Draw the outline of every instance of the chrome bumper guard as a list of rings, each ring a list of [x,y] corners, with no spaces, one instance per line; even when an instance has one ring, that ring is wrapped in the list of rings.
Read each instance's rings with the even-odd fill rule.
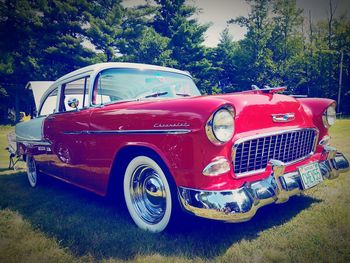
[[[178,187],[178,192],[180,201],[184,210],[195,215],[200,217],[231,222],[243,222],[251,219],[259,208],[268,204],[275,203],[283,203],[288,201],[289,197],[302,193],[303,189],[300,176],[298,171],[284,174],[285,166],[283,162],[271,159],[268,165],[272,166],[272,173],[268,178],[251,183],[247,183],[239,189],[222,191],[208,191]],[[335,148],[326,145],[324,152],[329,154],[327,160],[319,162],[320,169],[324,179],[332,179],[337,178],[339,174],[349,170],[349,163],[345,156],[341,153],[337,152]]]

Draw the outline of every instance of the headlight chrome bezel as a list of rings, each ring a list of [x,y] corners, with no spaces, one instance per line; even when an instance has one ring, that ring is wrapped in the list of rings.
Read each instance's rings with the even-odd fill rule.
[[[334,125],[334,124],[336,120],[336,105],[335,103],[331,103],[333,104],[329,105],[323,113],[322,118],[323,123],[325,127],[325,128],[329,128]]]
[[[235,113],[234,108],[230,105],[226,105],[224,106],[219,108],[211,115],[206,124],[205,128],[208,139],[214,144],[217,145],[221,145],[226,143],[232,139],[235,129],[235,125],[234,121]],[[220,138],[220,137],[215,131],[215,121],[218,117],[221,112],[225,114],[229,112],[231,119],[232,117],[232,131],[230,131],[231,135],[226,138]]]

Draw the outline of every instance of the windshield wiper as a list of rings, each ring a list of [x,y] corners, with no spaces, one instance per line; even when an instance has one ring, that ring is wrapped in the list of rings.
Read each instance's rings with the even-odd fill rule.
[[[168,94],[168,92],[164,91],[166,92],[155,92],[145,96],[143,97],[146,98],[157,97],[162,96]]]
[[[181,96],[185,97],[192,96],[190,94],[184,93],[176,93],[177,96]]]

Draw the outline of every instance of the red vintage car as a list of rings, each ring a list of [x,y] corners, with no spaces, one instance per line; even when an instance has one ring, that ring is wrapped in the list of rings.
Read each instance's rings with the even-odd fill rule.
[[[222,95],[202,96],[188,72],[168,68],[142,64],[120,63],[103,63],[82,68],[62,77],[50,85],[41,97],[36,118],[16,126],[17,145],[27,162],[27,173],[30,185],[35,188],[41,173],[46,174],[104,196],[113,191],[123,193],[127,208],[133,220],[140,228],[153,232],[160,232],[168,226],[177,208],[201,217],[232,222],[241,222],[251,219],[259,208],[268,204],[286,202],[289,198],[317,185],[325,179],[333,179],[350,167],[344,155],[331,146],[328,129],[336,120],[335,102],[329,99],[311,98],[296,98],[277,93],[282,89],[268,88]],[[33,89],[34,94],[44,92],[42,86],[39,91]]]

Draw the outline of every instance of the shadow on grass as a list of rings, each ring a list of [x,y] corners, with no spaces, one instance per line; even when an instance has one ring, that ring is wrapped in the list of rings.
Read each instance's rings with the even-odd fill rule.
[[[260,231],[280,225],[294,217],[300,212],[319,200],[308,197],[295,197],[285,204],[268,206],[260,209],[254,218],[250,222],[235,224],[227,224],[219,222],[206,220],[184,215],[175,229],[159,234],[151,234],[138,229],[133,223],[126,210],[113,204],[105,198],[99,197],[93,194],[50,178],[45,178],[39,187],[33,189],[29,187],[24,172],[0,177],[0,209],[9,208],[17,211],[36,228],[50,236],[54,236],[64,247],[68,247],[74,254],[79,255],[90,254],[97,258],[108,258],[131,259],[136,255],[159,254],[165,256],[177,256],[191,259],[197,257],[204,259],[213,258],[222,254],[234,243],[244,239],[255,239]]]

